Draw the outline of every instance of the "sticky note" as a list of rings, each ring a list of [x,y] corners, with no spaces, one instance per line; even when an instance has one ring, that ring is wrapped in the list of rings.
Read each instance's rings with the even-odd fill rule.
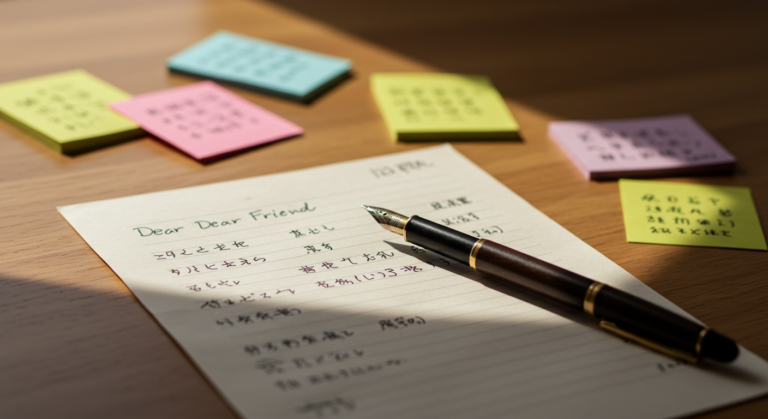
[[[164,141],[198,160],[206,161],[222,157],[241,150],[266,143],[298,135],[304,132],[302,128],[232,93],[213,82],[205,81],[189,85],[136,96],[128,100],[111,104],[113,109],[136,122],[147,131]]]
[[[617,179],[621,177],[654,177],[732,172],[735,167],[736,159],[687,114],[660,117],[617,120],[589,121],[558,121],[549,124],[549,135],[563,150],[586,178],[598,180]]]
[[[107,103],[130,98],[129,94],[82,70],[74,70],[60,73],[0,84],[0,116],[41,141],[50,147],[62,153],[75,153],[140,136],[142,132],[138,125],[110,110]]]
[[[624,220],[628,242],[694,246],[768,250],[756,209],[749,188],[638,180],[620,179],[619,183]]]
[[[389,130],[391,138],[398,141],[453,140],[498,140],[519,138],[519,127],[502,98],[487,77],[479,76],[437,73],[376,73],[371,76],[372,92]]]
[[[220,31],[172,57],[167,62],[169,70],[232,84],[245,88],[300,102],[309,102],[348,77],[352,65],[349,60],[321,54],[224,31]]]

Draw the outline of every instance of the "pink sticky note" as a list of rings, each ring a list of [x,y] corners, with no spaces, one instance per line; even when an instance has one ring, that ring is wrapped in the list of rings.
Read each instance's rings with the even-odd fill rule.
[[[136,96],[130,99],[110,104],[111,108],[137,123],[144,129],[157,137],[198,160],[207,161],[247,148],[302,134],[302,128],[232,93],[213,82],[204,81],[194,84]]]
[[[588,121],[565,121],[551,122],[548,129],[549,135],[566,153],[586,178],[599,180],[614,179],[621,177],[654,177],[729,172],[734,170],[736,159],[687,114],[661,117],[620,120]]]

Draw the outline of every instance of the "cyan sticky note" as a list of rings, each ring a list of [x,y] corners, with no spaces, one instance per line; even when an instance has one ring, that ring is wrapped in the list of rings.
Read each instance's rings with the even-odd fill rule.
[[[220,31],[171,57],[167,64],[169,69],[176,72],[202,77],[301,102],[308,102],[314,99],[347,77],[351,68],[351,61],[257,39],[225,31]]]

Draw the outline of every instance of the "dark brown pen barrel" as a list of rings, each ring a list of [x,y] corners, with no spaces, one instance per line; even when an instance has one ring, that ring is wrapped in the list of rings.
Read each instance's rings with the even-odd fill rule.
[[[706,328],[695,322],[635,296],[603,284],[594,298],[594,317],[609,320],[625,331],[648,338],[660,344],[723,362],[729,362],[737,357],[739,350],[735,342],[712,330],[702,334]],[[588,290],[596,281],[494,242],[484,241],[476,251],[474,268],[479,272],[518,287],[525,288],[545,297],[580,311],[585,311],[585,300]],[[471,251],[479,239],[414,215],[405,227],[405,240],[430,250],[469,265]]]
[[[523,287],[561,303],[578,310],[582,310],[584,298],[589,287],[594,281],[578,274],[548,263],[494,242],[486,241],[477,252],[476,267],[477,271],[506,281],[513,285]]]
[[[405,230],[405,237],[406,241],[419,245],[425,248],[463,263],[469,265],[469,257],[472,247],[479,238],[476,238],[425,219],[418,216],[412,216],[406,225]]]

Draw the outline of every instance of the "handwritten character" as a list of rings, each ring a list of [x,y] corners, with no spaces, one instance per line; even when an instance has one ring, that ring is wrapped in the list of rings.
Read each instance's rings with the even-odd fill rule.
[[[262,312],[257,312],[255,315],[255,317],[263,321],[268,320],[272,320],[273,318],[271,314],[270,313]]]
[[[249,247],[249,245],[245,244],[244,245],[244,241],[234,241],[233,244],[233,246],[240,248],[245,247]]]
[[[180,271],[176,269],[171,269],[170,271],[171,273],[175,273],[177,276],[180,275]]]
[[[210,266],[207,264],[204,265],[207,269],[212,270],[218,270],[218,268],[215,268],[216,264],[214,263],[215,264],[211,264]]]
[[[335,267],[333,263],[334,262],[323,262],[321,266],[329,270],[332,269],[336,269],[339,267]]]
[[[307,250],[307,254],[313,254],[317,252],[321,251],[321,250],[314,248],[316,247],[311,245],[309,246],[305,246],[303,247]]]
[[[276,295],[281,293],[284,292],[289,292],[294,295],[295,291],[291,289],[287,289],[285,290],[278,290],[276,291]]]
[[[293,230],[289,232],[291,233],[289,234],[294,234],[294,238],[298,238],[303,236],[305,235],[298,230]]]
[[[316,283],[319,287],[326,288],[334,287],[335,286],[326,283],[326,281],[319,281]]]
[[[297,270],[299,270],[305,273],[315,273],[314,265],[310,266],[302,266],[302,267]]]
[[[213,308],[217,309],[222,307],[218,301],[219,300],[209,300],[211,301],[206,301],[200,308],[202,309],[207,307],[208,308]]]
[[[322,243],[321,246],[329,250],[333,250],[333,249],[329,243]]]
[[[188,274],[192,272],[192,271],[200,273],[199,272],[199,271],[197,267],[195,266],[190,266],[192,267],[187,267],[188,271]]]
[[[207,249],[206,251],[201,245],[197,251],[197,253],[208,253]]]
[[[353,265],[354,265],[358,264],[354,262],[349,258],[342,258],[340,262],[346,262],[344,261],[348,262]]]
[[[187,286],[187,288],[191,291],[198,292],[202,290],[199,286],[195,284],[196,285]]]
[[[224,244],[217,244],[215,247],[215,249],[220,250],[218,251],[231,250],[224,245]]]

